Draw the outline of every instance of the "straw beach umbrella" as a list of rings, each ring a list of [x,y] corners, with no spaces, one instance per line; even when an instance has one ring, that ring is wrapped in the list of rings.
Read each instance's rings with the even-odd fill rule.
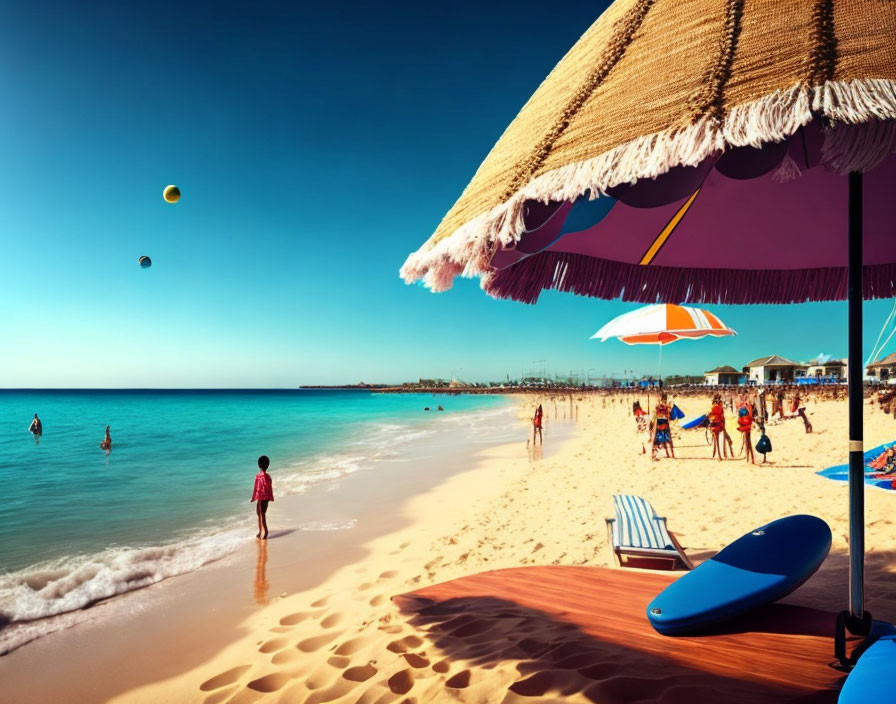
[[[708,336],[718,337],[736,335],[736,331],[729,328],[713,314],[706,310],[688,306],[680,306],[672,304],[660,304],[640,308],[618,316],[606,324],[590,338],[605,340],[615,338],[629,345],[651,344],[659,346],[659,374],[661,380],[662,350],[663,346],[682,339],[698,339]]]
[[[402,274],[408,282],[420,279],[434,290],[445,290],[457,275],[482,276],[482,287],[493,296],[534,302],[543,288],[649,303],[662,300],[759,304],[849,299],[850,485],[850,588],[847,624],[853,632],[866,632],[871,620],[864,610],[861,321],[861,299],[896,295],[896,154],[896,3],[854,0],[617,0],[590,28],[548,76],[507,129],[430,239],[404,263]]]

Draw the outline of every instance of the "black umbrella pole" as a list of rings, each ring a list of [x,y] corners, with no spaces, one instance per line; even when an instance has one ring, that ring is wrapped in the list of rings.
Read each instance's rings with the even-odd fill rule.
[[[848,312],[848,329],[849,465],[849,613],[846,625],[852,633],[866,634],[871,618],[864,612],[864,490],[863,406],[862,319],[863,288],[862,275],[863,256],[862,251],[863,226],[862,217],[862,173],[854,172],[849,174],[849,191],[848,214],[849,219]]]

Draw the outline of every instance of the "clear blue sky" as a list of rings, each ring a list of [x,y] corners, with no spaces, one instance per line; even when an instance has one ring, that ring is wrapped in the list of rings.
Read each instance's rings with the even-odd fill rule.
[[[445,295],[405,285],[396,274],[405,257],[429,236],[507,124],[548,72],[600,12],[601,3],[555,5],[523,1],[346,3],[225,2],[171,4],[50,1],[0,4],[0,84],[0,233],[0,387],[284,387],[320,383],[396,381],[435,376],[483,380],[518,374],[544,358],[548,371],[656,372],[656,349],[587,340],[599,326],[634,305],[546,293],[536,307],[491,299],[466,279]],[[845,303],[778,307],[714,307],[739,338],[680,343],[664,350],[664,372],[698,372],[720,364],[740,365],[764,353],[806,359],[821,352],[845,356]],[[866,304],[866,344],[871,346],[890,304]],[[181,203],[165,205],[160,194],[168,182],[182,187]],[[152,256],[152,270],[138,269],[137,257]]]

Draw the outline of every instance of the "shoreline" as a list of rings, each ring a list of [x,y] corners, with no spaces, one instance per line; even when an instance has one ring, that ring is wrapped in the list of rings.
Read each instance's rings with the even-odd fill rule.
[[[48,473],[37,494],[37,530],[26,531],[8,504],[0,542],[7,541],[0,574],[0,656],[64,624],[70,626],[93,604],[186,574],[226,557],[239,548],[242,535],[256,523],[245,487],[247,459],[253,475],[256,453],[246,456],[247,443],[228,443],[228,437],[214,439],[208,432],[198,433],[200,444],[182,472],[172,472],[165,449],[166,437],[146,448],[134,426],[109,465],[90,457],[74,442],[71,423],[58,427],[48,446],[28,447],[4,467],[33,462]],[[293,442],[276,440],[265,448],[275,459],[277,507],[287,496],[313,491],[318,483],[329,487],[343,477],[404,451],[408,442],[453,427],[466,412],[487,419],[492,410],[509,405],[507,399],[495,396],[450,404],[451,411],[438,415],[419,413],[408,407],[429,403],[424,397],[401,403],[374,401],[364,392],[350,406],[397,407],[402,410],[386,419],[368,411],[341,431],[322,436],[297,432]],[[95,498],[77,494],[78,488],[107,475],[121,483],[115,492],[104,491],[108,508],[102,511],[78,509]],[[299,521],[294,528],[306,530],[337,528],[324,515]],[[186,480],[187,494],[169,495],[166,478],[179,486]],[[13,496],[12,505],[24,507],[35,498]],[[56,485],[74,489],[76,493],[53,492]],[[169,396],[152,402],[169,403]]]
[[[590,702],[593,691],[624,679],[633,698],[657,689],[643,663],[634,671],[623,661],[602,663],[584,689],[575,670],[531,671],[525,654],[509,646],[521,637],[508,627],[481,633],[474,613],[454,626],[453,637],[469,636],[465,651],[446,652],[426,629],[399,612],[390,597],[461,576],[508,567],[559,564],[609,567],[615,563],[602,519],[612,513],[612,493],[633,493],[646,496],[667,519],[691,558],[699,563],[739,536],[772,519],[795,513],[812,513],[829,522],[835,538],[831,553],[822,568],[786,602],[836,611],[846,605],[847,505],[845,486],[815,475],[816,470],[839,461],[846,427],[845,402],[819,401],[809,405],[816,433],[806,435],[801,423],[785,421],[768,428],[776,443],[770,466],[748,466],[742,459],[719,462],[711,458],[703,436],[677,432],[679,459],[654,462],[641,451],[628,397],[577,401],[579,421],[574,434],[551,454],[538,461],[518,447],[496,447],[476,466],[407,501],[408,526],[365,543],[363,558],[334,572],[323,584],[274,603],[244,622],[245,634],[222,645],[215,657],[188,671],[125,693],[113,702],[201,701],[205,703],[273,701],[396,702],[408,697],[422,703],[452,700],[470,703],[520,701],[511,686],[532,676],[545,683],[543,695],[553,701]],[[891,515],[896,493],[867,491],[866,568],[867,606],[877,619],[896,619],[896,597],[887,586],[893,580],[896,533]],[[870,411],[866,439],[869,445],[896,438],[896,426],[888,416]],[[564,651],[563,630],[525,635]],[[694,701],[718,695],[694,681],[687,683]],[[691,411],[701,399],[680,400]],[[674,691],[675,681],[663,684]]]
[[[463,422],[439,436],[419,439],[399,457],[320,485],[307,493],[282,497],[274,506],[278,514],[269,514],[272,535],[267,545],[254,540],[217,562],[129,593],[110,598],[76,613],[86,621],[72,628],[48,634],[0,658],[5,694],[33,701],[100,701],[158,678],[172,676],[213,656],[219,644],[245,635],[240,623],[283,595],[320,585],[341,566],[363,559],[366,542],[400,528],[405,521],[400,507],[420,493],[425,493],[467,465],[479,463],[482,452],[497,442],[489,437],[463,438]],[[524,438],[525,432],[516,419],[517,402],[511,400],[492,423],[499,439]],[[305,522],[351,525],[342,530],[313,532],[293,528],[297,516]],[[93,682],[83,674],[99,667],[117,672],[114,682]],[[127,631],[141,633],[139,647],[128,646],[127,658],[119,650]],[[43,662],[58,663],[51,673],[44,672]],[[410,466],[427,466],[427,472],[409,471]],[[174,638],[179,644],[174,653],[168,644]],[[471,416],[476,421],[477,410],[453,417]],[[390,478],[403,477],[398,486],[392,485]],[[454,449],[444,447],[446,442],[455,444]]]

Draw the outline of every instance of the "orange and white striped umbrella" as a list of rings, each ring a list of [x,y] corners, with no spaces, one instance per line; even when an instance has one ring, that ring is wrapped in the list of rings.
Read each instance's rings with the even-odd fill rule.
[[[610,321],[594,334],[591,339],[599,338],[603,341],[614,337],[628,344],[653,344],[664,345],[682,339],[695,339],[707,336],[722,336],[737,335],[736,331],[729,328],[715,315],[706,310],[693,307],[670,304],[658,304],[644,307],[624,314]]]

